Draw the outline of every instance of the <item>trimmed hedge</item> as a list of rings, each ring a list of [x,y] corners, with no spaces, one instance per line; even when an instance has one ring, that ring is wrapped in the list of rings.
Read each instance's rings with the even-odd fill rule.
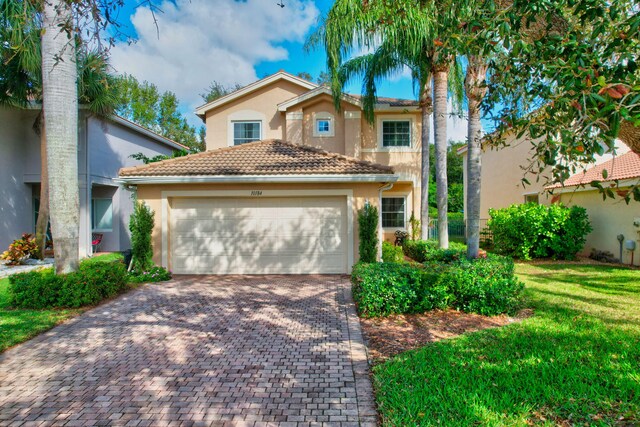
[[[128,275],[124,264],[119,262],[80,264],[79,271],[65,275],[55,275],[52,268],[17,274],[10,277],[9,284],[10,303],[12,307],[30,309],[41,309],[58,307],[75,308],[88,305],[95,305],[105,299],[110,298],[122,292],[128,288]]]
[[[584,247],[587,235],[592,229],[585,209],[578,206],[565,207],[561,204],[555,204],[547,206],[529,203],[496,210],[490,208],[488,226],[492,234],[494,249],[497,253],[527,260],[534,258],[549,258],[567,260],[575,259],[576,254]]]
[[[400,263],[404,261],[403,247],[397,246],[387,241],[383,241],[382,246],[382,262]]]
[[[353,293],[359,313],[365,317],[387,316],[393,314],[418,313],[434,309],[452,308],[463,311],[489,315],[514,312],[519,306],[524,285],[515,278],[513,261],[509,258],[493,254],[470,261],[454,250],[437,250],[430,253],[430,260],[423,265],[388,263],[356,264],[352,272]]]
[[[449,242],[449,249],[445,250],[438,249],[438,240],[408,240],[404,242],[403,247],[404,254],[411,258],[417,262],[422,263],[429,261],[444,261],[464,258],[466,255],[466,245],[455,242]]]

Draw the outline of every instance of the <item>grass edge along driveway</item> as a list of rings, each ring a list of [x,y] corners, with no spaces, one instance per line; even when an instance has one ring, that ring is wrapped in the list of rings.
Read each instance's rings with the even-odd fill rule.
[[[42,310],[14,309],[9,306],[9,277],[0,279],[0,353],[16,345],[26,341],[46,331],[63,322],[80,314],[90,307],[75,309],[48,309]],[[83,260],[82,263],[92,264],[102,262],[111,262],[123,259],[120,253],[111,253],[96,256]]]
[[[534,316],[521,322],[504,327],[463,335],[457,338],[434,343],[417,350],[407,352],[374,367],[373,376],[376,398],[383,424],[391,426],[416,425],[478,425],[501,426],[548,425],[638,425],[640,421],[640,271],[600,265],[545,264],[541,265],[519,264],[516,268],[519,278],[525,282],[527,305],[535,310]]]

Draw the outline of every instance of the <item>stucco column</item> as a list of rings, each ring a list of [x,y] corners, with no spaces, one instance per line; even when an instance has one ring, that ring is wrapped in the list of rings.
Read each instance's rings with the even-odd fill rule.
[[[291,143],[303,145],[303,112],[286,112],[286,128],[285,140]]]
[[[359,159],[360,159],[361,155],[362,136],[361,127],[361,111],[344,111],[345,125],[345,155]]]

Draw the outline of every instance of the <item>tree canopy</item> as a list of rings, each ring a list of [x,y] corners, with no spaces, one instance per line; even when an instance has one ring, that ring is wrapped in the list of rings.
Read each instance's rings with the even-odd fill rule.
[[[113,79],[113,85],[118,101],[116,113],[125,118],[149,129],[165,137],[187,146],[194,151],[203,151],[205,142],[199,136],[198,130],[189,124],[184,116],[180,111],[178,98],[173,92],[167,91],[161,93],[155,84],[145,81],[141,82],[131,75],[123,75]]]

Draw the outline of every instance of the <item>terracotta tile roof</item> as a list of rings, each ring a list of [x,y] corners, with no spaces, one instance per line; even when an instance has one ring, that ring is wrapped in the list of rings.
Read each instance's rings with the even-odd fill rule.
[[[314,148],[276,140],[265,140],[195,154],[140,166],[124,168],[120,170],[120,177],[167,176],[201,176],[276,175],[351,175],[394,174],[391,167],[363,161]]]
[[[615,158],[574,175],[564,181],[563,186],[575,186],[583,184],[588,184],[593,181],[611,181],[638,178],[640,178],[640,155],[631,151]],[[557,184],[546,188],[557,188],[563,185]],[[603,178],[603,170],[607,170],[607,177]]]
[[[407,99],[396,98],[384,97],[377,97],[377,103],[382,104],[389,104],[390,106],[407,107],[419,107],[419,102],[415,100]],[[360,100],[362,99],[362,96],[357,94],[347,94],[350,96]]]

